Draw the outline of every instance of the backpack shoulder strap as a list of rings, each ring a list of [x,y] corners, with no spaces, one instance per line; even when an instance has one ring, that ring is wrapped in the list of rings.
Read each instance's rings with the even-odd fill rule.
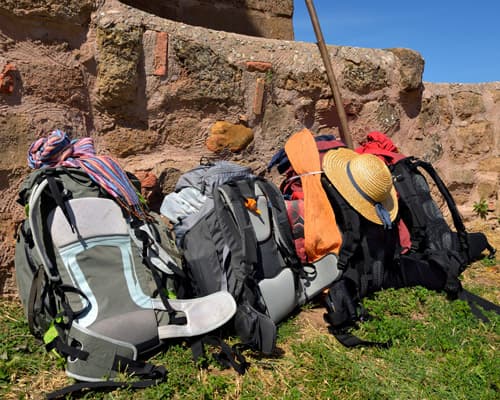
[[[461,216],[456,206],[456,204],[451,194],[433,166],[429,163],[419,159],[412,159],[409,160],[415,167],[419,167],[426,171],[436,184],[440,192],[443,196],[450,211],[455,228],[459,236],[460,244],[462,248],[466,253],[468,249],[467,233]]]
[[[42,194],[47,186],[49,185],[49,180],[44,179],[34,187],[29,198],[28,203],[29,214],[28,218],[31,229],[35,252],[40,260],[41,260],[46,274],[51,281],[59,281],[60,277],[56,266],[52,261],[45,250],[45,247],[43,237],[43,224],[42,217],[39,212],[41,204]]]
[[[219,187],[215,187],[213,191],[214,209],[218,221],[222,228],[222,233],[227,244],[231,249],[232,267],[235,277],[235,287],[230,290],[237,299],[241,293],[246,279],[250,276],[253,264],[257,262],[257,240],[250,220],[243,203],[243,195],[241,192],[240,187],[233,182],[230,182]],[[219,191],[224,189],[224,195]],[[230,215],[234,213],[234,218]]]
[[[347,204],[335,188],[323,174],[321,178],[323,187],[333,208],[337,222],[342,228],[342,245],[338,257],[338,268],[344,270],[345,270],[350,260],[355,253],[360,243],[360,222],[359,217],[355,211]]]

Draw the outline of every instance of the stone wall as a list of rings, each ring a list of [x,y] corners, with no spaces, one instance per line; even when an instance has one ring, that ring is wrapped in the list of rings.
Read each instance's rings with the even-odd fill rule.
[[[0,0],[0,143],[0,188],[3,200],[0,206],[0,294],[15,295],[13,263],[16,224],[23,218],[24,211],[16,202],[17,189],[27,173],[26,154],[29,144],[57,127],[76,137],[93,136],[98,153],[114,155],[126,169],[139,174],[155,175],[158,180],[156,202],[172,189],[179,174],[198,164],[202,156],[223,158],[251,166],[256,172],[278,182],[280,177],[266,172],[266,164],[291,134],[306,126],[317,133],[339,133],[339,123],[321,58],[315,44],[259,38],[207,29],[158,17],[115,0],[95,1],[39,1],[36,9],[28,2]],[[359,144],[370,130],[386,132],[404,153],[419,156],[433,162],[450,188],[467,220],[475,218],[472,205],[483,197],[491,209],[488,221],[492,228],[498,228],[500,172],[500,82],[474,85],[430,84],[422,81],[424,61],[420,54],[409,49],[370,49],[328,46],[332,63],[341,91],[354,143]]]
[[[163,18],[212,29],[254,36],[286,40],[293,40],[294,36],[292,19],[293,13],[293,0],[193,0],[189,1],[181,0],[159,0],[155,1],[141,0],[122,0],[122,2],[131,6],[145,11]]]

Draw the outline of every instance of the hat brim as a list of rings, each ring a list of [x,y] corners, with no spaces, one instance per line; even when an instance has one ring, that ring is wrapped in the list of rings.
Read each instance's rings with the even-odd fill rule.
[[[359,213],[368,220],[376,224],[383,225],[383,223],[377,214],[374,204],[362,196],[352,184],[347,174],[347,164],[355,157],[360,156],[356,152],[345,148],[338,148],[327,152],[323,159],[323,170],[328,179],[348,203]],[[391,187],[390,194],[381,203],[388,212],[392,222],[396,219],[398,212],[398,206],[397,193],[393,185]]]

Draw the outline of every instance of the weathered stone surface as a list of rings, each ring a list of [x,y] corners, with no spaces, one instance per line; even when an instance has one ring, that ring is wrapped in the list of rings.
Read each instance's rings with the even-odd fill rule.
[[[400,83],[400,90],[406,92],[419,89],[422,85],[422,77],[424,69],[424,61],[421,55],[417,52],[409,49],[398,48],[387,49],[396,55],[400,62],[400,66],[399,70],[401,78]]]
[[[0,148],[2,152],[0,159],[0,169],[4,171],[11,169],[17,169],[27,167],[27,157],[28,149],[31,143],[35,138],[35,133],[31,129],[28,120],[21,115],[15,113],[7,112],[4,114],[0,112]],[[8,177],[0,177],[0,182],[6,182]],[[0,184],[0,189],[4,190],[8,187]]]
[[[102,151],[105,151],[116,157],[123,158],[140,153],[148,153],[155,149],[160,142],[161,138],[158,132],[148,130],[144,131],[121,128],[106,133],[98,138],[99,146]]]
[[[400,118],[400,114],[396,105],[384,101],[380,105],[377,110],[377,119],[381,128],[382,132],[393,132],[399,129]]]
[[[452,103],[455,114],[461,119],[464,120],[474,115],[480,114],[485,112],[485,108],[483,100],[482,94],[468,91],[460,91],[452,94]]]
[[[150,171],[146,170],[137,170],[134,174],[140,182],[141,188],[141,194],[146,201],[150,209],[154,211],[159,212],[159,211],[163,197],[160,188],[159,181],[156,175]]]
[[[227,63],[224,59],[208,46],[184,40],[174,40],[173,45],[176,57],[182,69],[183,69],[191,83],[179,91],[182,96],[187,99],[198,98],[209,100],[223,101],[229,104],[241,104],[242,100],[241,75],[241,71]]]
[[[266,72],[271,70],[272,68],[272,64],[268,62],[256,61],[247,61],[246,63],[246,67],[248,71],[253,72]]]
[[[491,95],[494,103],[497,104],[499,104],[500,102],[500,90],[490,90]]]
[[[157,0],[153,2],[146,0],[123,0],[124,3],[160,17],[217,30],[277,39],[292,40],[294,36],[292,16],[293,12],[293,0],[215,0],[211,1],[201,0]]]
[[[86,23],[90,20],[90,15],[95,5],[95,1],[91,0],[40,0],[36,1],[24,0],[0,0],[0,8],[21,17],[32,17],[71,22],[75,24],[81,24]]]
[[[40,62],[36,62],[21,65],[22,81],[24,89],[23,94],[27,96],[34,96],[42,101],[63,104],[81,109],[87,108],[88,97],[86,83],[81,68],[55,64],[56,63],[47,64],[44,59]],[[64,75],[64,81],[60,78]]]
[[[439,95],[440,96],[433,96],[422,101],[421,111],[419,117],[419,122],[420,126],[426,129],[438,126],[442,129],[447,128],[451,125],[453,118],[451,107],[447,98],[447,97]]]
[[[454,147],[452,149],[457,160],[466,160],[471,158],[469,157],[478,157],[483,158],[485,154],[490,154],[492,150],[494,135],[493,125],[488,121],[477,121],[462,127],[463,126],[457,128],[457,136]]]
[[[243,125],[233,124],[226,121],[218,121],[211,127],[210,135],[207,140],[206,145],[209,150],[213,152],[218,152],[227,149],[233,152],[239,152],[245,149],[250,144],[253,139],[253,133],[251,129]]]
[[[125,118],[131,111],[134,116],[134,103],[138,96],[138,68],[141,52],[142,29],[124,24],[110,25],[101,24],[96,31],[97,57],[98,62],[96,88],[96,105],[102,110],[116,114],[120,114]]]
[[[12,94],[14,92],[15,84],[15,78],[17,71],[15,65],[11,63],[8,63],[4,65],[0,65],[0,93]]]
[[[485,159],[483,159],[479,162],[478,169],[481,171],[489,171],[496,172],[499,176],[500,177],[500,157],[489,157]]]
[[[354,92],[360,95],[365,95],[371,92],[382,89],[387,86],[387,75],[385,70],[378,66],[368,61],[361,61],[360,63],[348,62],[346,64],[342,76],[345,87]]]
[[[197,165],[202,157],[222,158],[243,164],[279,183],[281,177],[266,172],[267,162],[292,134],[306,127],[317,133],[340,133],[338,116],[317,44],[258,38],[202,28],[161,18],[114,0],[95,1],[97,9],[90,22],[77,25],[43,17],[43,28],[39,19],[16,16],[11,12],[17,3],[0,1],[0,65],[13,62],[18,70],[13,94],[0,92],[0,188],[3,198],[0,209],[0,291],[15,293],[12,272],[14,227],[23,216],[23,210],[15,201],[18,187],[27,173],[26,151],[34,139],[56,128],[65,130],[75,138],[93,136],[99,154],[112,154],[128,171],[152,173],[157,177],[161,197],[172,190],[180,174]],[[333,68],[338,80],[351,134],[355,146],[365,139],[368,132],[376,130],[387,133],[403,153],[432,161],[448,185],[468,223],[475,217],[470,211],[474,202],[486,194],[488,203],[498,203],[495,184],[500,178],[500,83],[471,85],[419,83],[423,62],[415,51],[401,49],[390,50],[327,46]],[[216,121],[231,121],[244,133],[226,136],[220,143],[210,133]],[[256,79],[263,80],[260,114],[254,114]],[[273,67],[265,71],[247,69],[247,63],[270,63]],[[255,6],[272,7],[292,2],[256,2]],[[213,149],[238,149],[214,153],[206,147],[213,140]],[[245,6],[245,15],[259,11]],[[157,36],[169,39],[157,46]],[[242,5],[244,0],[234,0],[230,6]],[[146,2],[177,5],[181,2]],[[493,229],[499,221],[488,220]],[[77,14],[69,10],[70,20]]]

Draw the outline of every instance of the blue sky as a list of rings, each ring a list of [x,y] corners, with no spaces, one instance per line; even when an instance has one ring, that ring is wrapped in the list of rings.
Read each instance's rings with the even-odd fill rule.
[[[328,0],[313,0],[326,44],[373,48],[401,47],[416,50],[423,56],[425,63],[423,80],[427,82],[470,83],[500,81],[500,0],[477,0],[473,1],[447,0],[422,0],[414,1],[398,0],[366,0],[350,1]],[[294,0],[294,24],[295,40],[317,43],[305,0]]]

